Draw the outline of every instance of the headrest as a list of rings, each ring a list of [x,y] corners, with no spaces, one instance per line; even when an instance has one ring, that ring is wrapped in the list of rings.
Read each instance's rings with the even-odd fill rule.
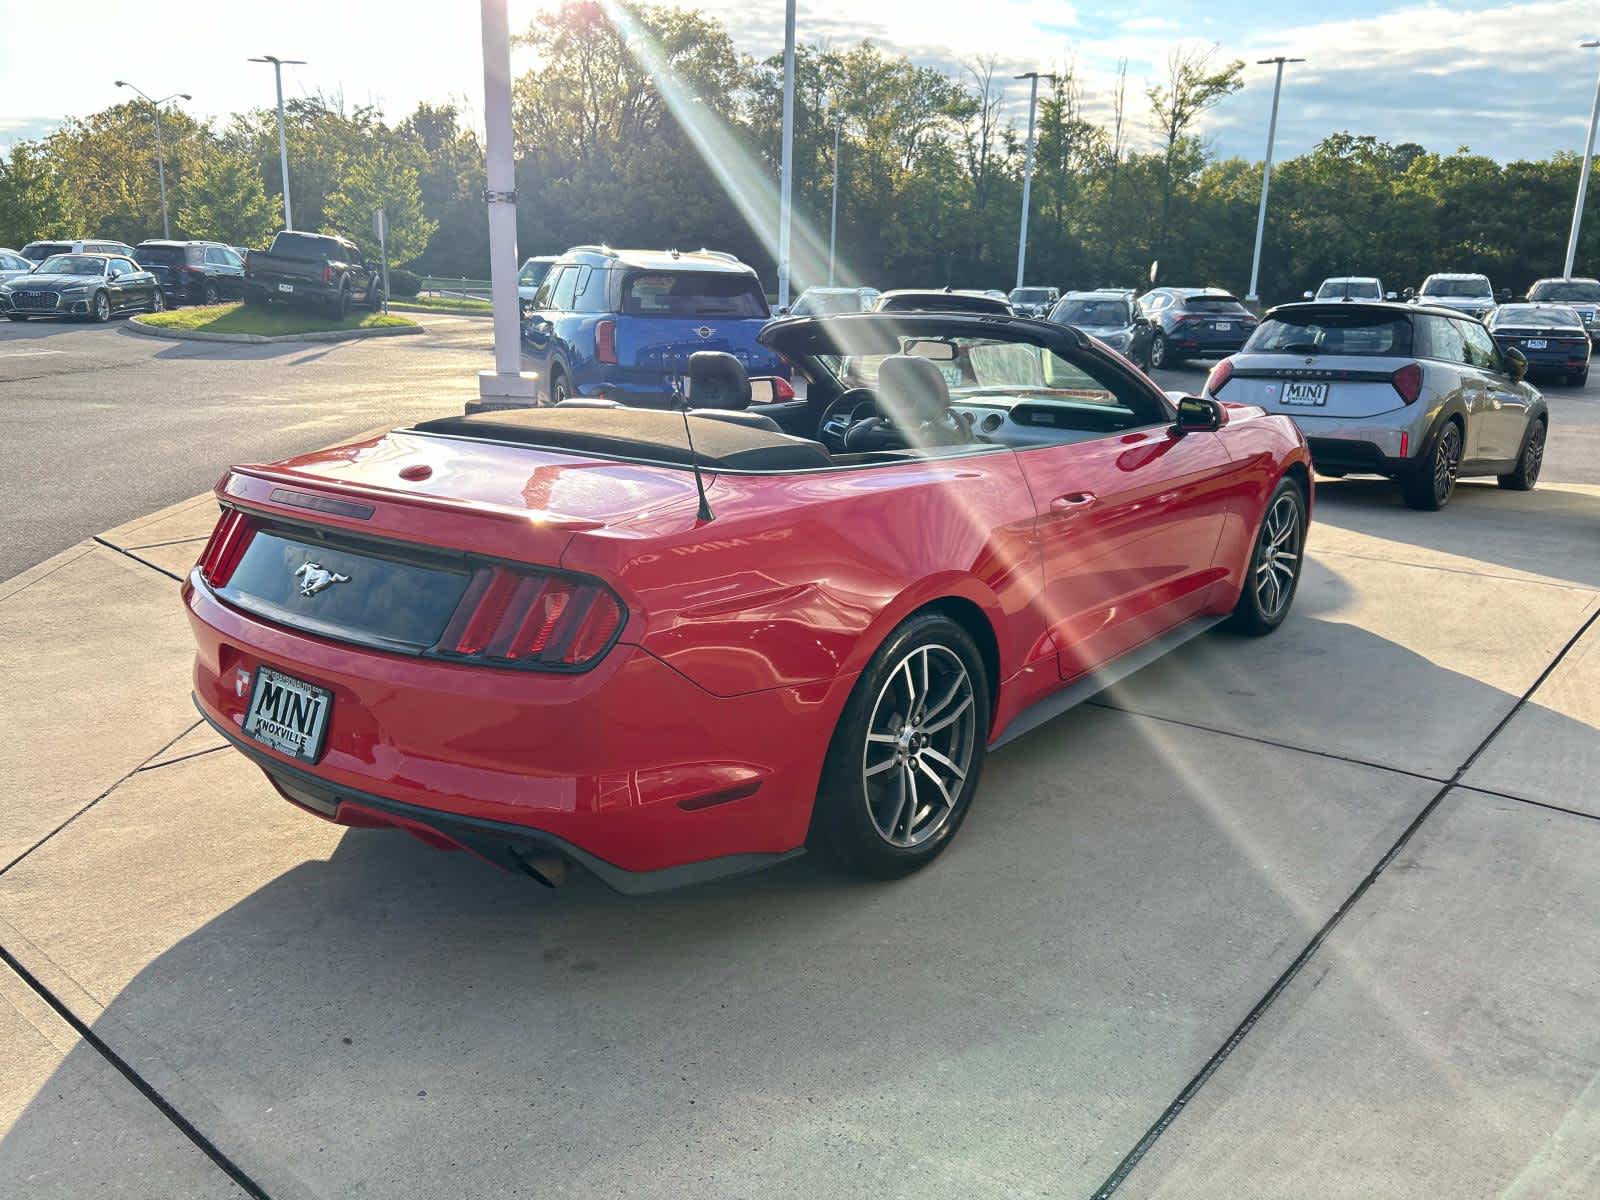
[[[689,356],[689,404],[694,408],[742,410],[751,403],[751,385],[745,368],[733,354],[720,351],[697,351]]]
[[[947,383],[938,368],[928,359],[910,355],[892,355],[883,359],[879,366],[875,391],[881,411],[898,425],[914,428],[935,420],[948,412],[950,401]]]

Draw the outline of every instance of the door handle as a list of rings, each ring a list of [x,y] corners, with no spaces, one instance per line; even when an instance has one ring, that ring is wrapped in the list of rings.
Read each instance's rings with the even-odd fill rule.
[[[1093,504],[1096,498],[1093,493],[1083,492],[1077,492],[1055,497],[1050,504],[1051,509],[1058,512],[1068,512],[1083,509]]]

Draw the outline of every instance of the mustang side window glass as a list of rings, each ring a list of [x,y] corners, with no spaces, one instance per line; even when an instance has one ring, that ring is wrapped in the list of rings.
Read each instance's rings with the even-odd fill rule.
[[[581,268],[568,266],[563,272],[554,290],[551,305],[555,310],[566,311],[571,310]]]
[[[706,317],[761,317],[769,315],[766,302],[755,277],[740,273],[674,271],[634,274],[624,283],[623,310],[628,315]]]
[[[1251,335],[1244,348],[1247,353],[1370,355],[1374,356],[1410,356],[1413,352],[1412,317],[1383,310],[1355,310],[1339,309],[1329,312],[1287,312],[1268,318]]]

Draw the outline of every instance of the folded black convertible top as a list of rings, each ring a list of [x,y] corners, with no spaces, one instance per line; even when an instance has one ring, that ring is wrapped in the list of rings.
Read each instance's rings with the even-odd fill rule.
[[[682,413],[635,408],[534,408],[428,420],[413,427],[419,432],[525,445],[577,454],[589,454],[689,468],[691,460]],[[815,441],[716,419],[691,416],[694,448],[701,467],[708,470],[763,471],[809,470],[832,465],[827,449]]]

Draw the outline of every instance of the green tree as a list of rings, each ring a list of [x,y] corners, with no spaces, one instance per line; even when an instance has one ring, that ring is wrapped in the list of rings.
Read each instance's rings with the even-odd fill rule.
[[[177,195],[176,224],[186,236],[241,245],[262,246],[278,224],[278,206],[264,192],[257,165],[244,153],[214,147],[190,164]]]
[[[75,224],[69,187],[42,143],[25,141],[14,144],[9,156],[0,161],[0,245],[18,247],[42,238],[70,236]]]
[[[353,239],[364,252],[375,259],[378,254],[378,241],[372,231],[372,214],[382,207],[388,221],[387,250],[390,263],[403,265],[423,254],[438,224],[424,213],[419,182],[419,151],[412,147],[378,146],[346,161],[337,190],[326,198],[324,226]]]

